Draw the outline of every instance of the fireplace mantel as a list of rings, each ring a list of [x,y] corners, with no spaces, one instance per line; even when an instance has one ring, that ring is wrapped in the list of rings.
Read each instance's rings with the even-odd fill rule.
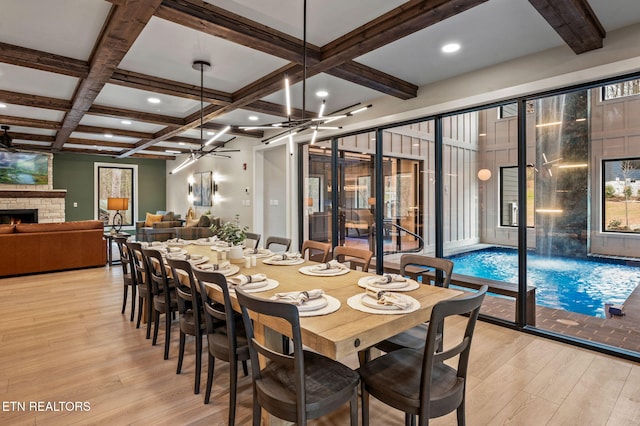
[[[15,190],[0,190],[0,198],[65,198],[66,196],[67,190],[37,190],[33,191]]]

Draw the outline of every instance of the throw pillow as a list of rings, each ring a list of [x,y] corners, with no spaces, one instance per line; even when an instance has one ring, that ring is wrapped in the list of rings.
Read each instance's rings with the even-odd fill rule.
[[[187,219],[185,226],[186,227],[194,227],[198,226],[198,225],[200,221],[199,219]]]
[[[173,212],[166,212],[162,217],[162,221],[173,221],[175,220]]]
[[[209,227],[210,225],[210,218],[206,215],[202,215],[199,220],[199,224],[196,226],[201,227]]]
[[[153,227],[153,223],[160,222],[162,221],[163,215],[161,214],[156,214],[148,213],[147,211],[146,216],[145,223],[144,227]]]

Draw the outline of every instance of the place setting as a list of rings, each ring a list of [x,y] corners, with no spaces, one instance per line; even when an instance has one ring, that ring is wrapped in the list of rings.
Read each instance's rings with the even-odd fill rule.
[[[240,269],[238,265],[233,264],[228,261],[223,261],[219,263],[204,263],[193,265],[193,268],[205,271],[213,272],[217,272],[222,274],[226,276],[230,276],[236,274]]]
[[[246,248],[243,252],[245,256],[254,256],[257,258],[268,258],[273,256],[274,254],[271,250],[263,248]]]
[[[404,314],[416,311],[421,307],[420,302],[413,297],[403,294],[371,288],[367,288],[365,292],[352,296],[347,300],[347,304],[352,308],[366,313],[383,314]]]
[[[326,263],[322,263],[315,265],[310,265],[302,267],[298,270],[303,274],[313,276],[337,276],[344,275],[350,272],[349,267],[341,263],[336,260],[332,260]]]
[[[418,289],[420,285],[417,281],[402,276],[398,274],[385,274],[381,275],[376,275],[363,277],[358,280],[358,286],[365,288],[372,288],[378,290],[392,290],[400,292],[405,292]]]
[[[306,262],[300,253],[291,253],[287,252],[285,253],[274,254],[267,258],[262,261],[264,264],[271,265],[287,266],[292,265],[297,265]]]
[[[306,291],[300,291],[276,293],[271,297],[271,300],[281,301],[295,305],[298,309],[300,317],[306,317],[326,315],[337,311],[341,305],[340,301],[336,298],[327,294],[321,289],[311,289]]]
[[[171,251],[166,254],[165,258],[175,260],[185,260],[189,262],[193,266],[201,264],[207,262],[209,259],[209,257],[198,254],[190,254],[185,251],[182,253],[175,253]]]
[[[174,238],[166,241],[166,245],[169,247],[180,247],[184,246],[192,244],[190,243],[192,242],[179,238]]]
[[[216,243],[219,241],[217,237],[203,237],[205,238],[200,238],[191,242],[192,244],[204,246],[211,246],[211,245]]]
[[[279,284],[278,281],[268,278],[266,274],[262,274],[239,274],[233,277],[228,278],[227,280],[230,290],[234,290],[239,288],[248,293],[252,293],[265,291],[277,288]]]

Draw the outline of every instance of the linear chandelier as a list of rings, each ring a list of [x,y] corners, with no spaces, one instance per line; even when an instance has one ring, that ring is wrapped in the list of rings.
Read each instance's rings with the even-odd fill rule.
[[[288,138],[291,146],[293,145],[293,136],[309,130],[313,131],[312,132],[310,144],[314,144],[319,130],[331,130],[340,129],[340,126],[328,126],[329,123],[357,114],[373,106],[371,104],[363,106],[359,103],[337,110],[326,116],[324,114],[324,110],[326,106],[326,99],[322,101],[317,117],[311,118],[305,118],[306,108],[306,85],[307,63],[307,0],[303,1],[303,67],[302,90],[302,117],[299,119],[292,119],[290,84],[289,78],[285,74],[284,83],[287,121],[258,126],[243,126],[239,129],[248,130],[271,130],[282,129],[282,131],[266,138],[261,141],[265,144],[274,143]]]

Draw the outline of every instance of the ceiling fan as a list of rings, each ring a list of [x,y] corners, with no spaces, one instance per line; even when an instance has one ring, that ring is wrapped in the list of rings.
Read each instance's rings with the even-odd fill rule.
[[[1,128],[4,132],[0,135],[0,150],[5,151],[12,152],[16,152],[16,151],[12,146],[12,137],[7,133],[10,128],[10,127],[6,125],[2,125]]]
[[[322,100],[317,117],[305,118],[306,106],[306,84],[307,62],[307,0],[303,1],[303,67],[302,90],[302,117],[299,119],[292,119],[291,114],[291,100],[289,79],[286,75],[284,81],[287,120],[280,122],[259,126],[241,126],[240,129],[247,130],[268,130],[283,129],[283,131],[262,140],[263,143],[267,144],[288,138],[291,146],[293,143],[293,136],[308,130],[313,130],[310,143],[314,144],[319,130],[331,130],[340,129],[340,126],[328,126],[328,124],[346,117],[352,116],[373,106],[371,104],[364,106],[359,103],[342,108],[324,116],[324,111],[326,104],[326,100]]]

